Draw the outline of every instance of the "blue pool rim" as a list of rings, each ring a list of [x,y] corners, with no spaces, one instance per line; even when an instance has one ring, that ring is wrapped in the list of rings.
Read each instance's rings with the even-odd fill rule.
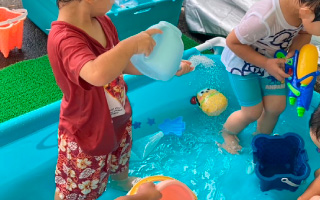
[[[43,126],[58,120],[56,117],[58,112],[60,112],[60,108],[61,100],[55,102],[22,115],[11,119],[7,121],[0,123],[0,138],[4,136],[4,134],[10,134],[10,135],[14,133],[18,134],[19,130],[24,130],[24,132],[28,132],[36,129],[39,127],[28,127],[34,120],[40,120],[42,123],[38,126]],[[320,94],[314,91],[312,101],[309,110],[314,111],[318,106],[318,101],[315,99],[320,99]],[[135,86],[135,82],[139,76],[125,76],[125,81],[131,85],[131,88]],[[144,78],[143,82],[146,84],[154,82],[155,81],[148,78]],[[0,147],[1,145],[1,139],[0,141]],[[142,77],[138,78],[141,80]],[[18,136],[21,137],[21,135]]]

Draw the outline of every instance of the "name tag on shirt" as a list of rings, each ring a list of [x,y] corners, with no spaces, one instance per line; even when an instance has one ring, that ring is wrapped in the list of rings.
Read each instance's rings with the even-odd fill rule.
[[[107,91],[105,89],[105,93],[109,108],[111,115],[112,118],[123,115],[125,114],[124,104],[123,106],[122,103],[115,97]],[[124,94],[124,98],[125,100],[125,96]],[[124,101],[123,101],[124,103],[126,102]]]

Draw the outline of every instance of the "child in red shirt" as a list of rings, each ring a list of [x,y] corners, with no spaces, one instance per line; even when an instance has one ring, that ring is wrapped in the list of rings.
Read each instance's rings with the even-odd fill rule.
[[[48,39],[48,56],[58,85],[64,94],[62,99],[58,132],[58,141],[59,149],[55,180],[56,184],[56,199],[96,199],[105,191],[110,173],[112,185],[124,190],[130,190],[133,178],[128,178],[128,166],[132,141],[131,130],[131,107],[126,95],[127,87],[121,74],[142,74],[130,63],[130,58],[135,54],[144,54],[148,57],[156,43],[151,36],[155,34],[161,34],[161,30],[151,29],[140,33],[120,42],[115,27],[109,18],[104,14],[112,8],[113,0],[58,0],[59,12],[58,20],[53,22]],[[181,75],[194,69],[189,62],[183,61],[177,75]]]

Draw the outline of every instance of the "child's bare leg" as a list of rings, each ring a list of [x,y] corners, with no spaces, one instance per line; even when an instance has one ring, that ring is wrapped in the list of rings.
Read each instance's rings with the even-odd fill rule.
[[[222,131],[222,135],[224,139],[224,143],[222,145],[218,144],[220,146],[226,150],[228,152],[232,154],[238,154],[242,147],[239,144],[239,140],[237,136],[237,134],[243,130],[245,128],[251,123],[257,120],[261,115],[262,109],[263,109],[262,102],[258,104],[250,107],[241,107],[241,110],[235,112],[230,115],[224,125],[224,129]]]
[[[279,96],[273,95],[275,96],[265,96],[263,99],[263,103],[264,109],[261,116],[258,120],[257,129],[258,133],[271,134],[278,120],[279,116],[284,110],[286,106],[286,96]]]
[[[128,174],[128,168],[121,173],[115,174],[110,175],[111,180],[110,181],[110,185],[111,187],[119,190],[128,191],[133,187],[133,184],[134,180],[138,177],[129,177]]]
[[[320,182],[320,177],[316,177],[313,182],[309,185],[305,192],[297,199],[300,200],[315,200],[319,199],[320,191],[319,192]],[[315,198],[316,197],[318,198]]]
[[[58,192],[55,192],[54,200],[61,200],[61,198],[59,196]]]
[[[314,172],[315,179],[316,177],[317,179],[320,175],[320,168],[318,169]]]

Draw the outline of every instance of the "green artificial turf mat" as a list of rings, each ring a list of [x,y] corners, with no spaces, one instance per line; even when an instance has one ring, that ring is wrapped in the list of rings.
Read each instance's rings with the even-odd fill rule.
[[[198,45],[200,43],[198,43],[190,38],[184,35],[182,35],[182,40],[184,44],[184,50],[186,50]],[[203,54],[212,54],[212,51],[211,50],[207,50],[203,52],[201,53]]]
[[[36,59],[28,60],[16,63],[1,70],[0,71],[0,95],[1,99],[0,104],[1,111],[0,112],[0,123],[8,120],[54,102],[62,98],[62,93],[56,84],[47,55]],[[198,43],[184,35],[182,37],[185,49],[189,49],[199,44]]]
[[[36,109],[54,102],[62,98],[62,93],[56,84],[47,55],[40,58],[19,62],[0,70],[0,81],[1,85],[0,94],[1,98],[0,105],[1,110],[0,115],[0,123]]]
[[[182,35],[182,40],[184,44],[184,50],[189,49],[193,47],[198,45],[198,43],[190,38],[184,35]]]

